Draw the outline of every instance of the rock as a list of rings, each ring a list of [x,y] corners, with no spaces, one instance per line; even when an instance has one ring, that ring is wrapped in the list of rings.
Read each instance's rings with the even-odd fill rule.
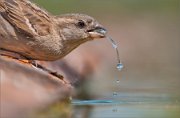
[[[71,95],[72,87],[70,84],[66,83],[60,79],[57,78],[43,71],[26,64],[19,63],[19,62],[9,58],[0,56],[0,61],[0,112],[0,117],[3,118],[19,118],[26,117],[32,113],[44,108],[45,108],[54,103],[59,102],[67,98]]]

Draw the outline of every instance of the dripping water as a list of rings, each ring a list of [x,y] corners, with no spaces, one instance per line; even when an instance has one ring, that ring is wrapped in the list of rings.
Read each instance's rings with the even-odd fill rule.
[[[122,70],[124,66],[123,65],[121,62],[119,53],[117,44],[116,43],[111,37],[106,36],[107,40],[109,40],[111,43],[113,48],[115,49],[117,58],[117,63],[116,67],[120,72]]]
[[[118,71],[121,71],[123,68],[124,67],[120,59],[120,57],[117,44],[116,43],[111,37],[106,36],[106,39],[109,40],[112,45],[113,48],[115,49],[117,58],[117,63],[116,67]],[[119,94],[117,92],[113,92],[113,97],[115,97]],[[118,80],[117,78],[116,83],[119,84],[120,82],[119,78]]]

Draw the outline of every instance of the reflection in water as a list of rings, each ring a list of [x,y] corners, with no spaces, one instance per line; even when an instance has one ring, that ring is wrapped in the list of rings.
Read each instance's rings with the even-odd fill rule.
[[[147,96],[142,94],[143,95],[124,94],[126,95],[121,94],[117,96],[119,97],[117,98],[116,96],[116,100],[87,100],[83,101],[79,100],[73,100],[72,103],[74,110],[74,114],[73,118],[122,118],[171,118],[179,118],[180,114],[180,105],[177,101],[179,100],[173,100],[167,95],[153,95]]]
[[[113,103],[113,101],[111,100],[73,100],[72,103],[74,105],[93,105],[102,104]]]

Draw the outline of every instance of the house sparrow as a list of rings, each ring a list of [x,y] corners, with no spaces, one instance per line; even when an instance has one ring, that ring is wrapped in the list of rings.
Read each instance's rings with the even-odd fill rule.
[[[17,53],[26,58],[32,60],[38,60],[51,61],[59,59],[63,57],[69,53],[83,43],[94,39],[101,38],[105,37],[106,29],[101,25],[93,18],[87,15],[83,14],[67,14],[58,16],[54,16],[39,7],[31,2],[27,0],[0,0],[0,50],[4,50]]]

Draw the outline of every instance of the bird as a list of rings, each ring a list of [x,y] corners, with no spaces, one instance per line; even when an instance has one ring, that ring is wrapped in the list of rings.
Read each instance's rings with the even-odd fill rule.
[[[23,57],[29,60],[52,61],[54,61],[62,58],[68,54],[73,50],[85,42],[106,37],[107,30],[94,18],[88,15],[84,14],[74,13],[64,14],[56,16],[48,12],[31,1],[27,0],[0,0],[0,51],[6,51],[16,53],[21,55],[19,58]]]

